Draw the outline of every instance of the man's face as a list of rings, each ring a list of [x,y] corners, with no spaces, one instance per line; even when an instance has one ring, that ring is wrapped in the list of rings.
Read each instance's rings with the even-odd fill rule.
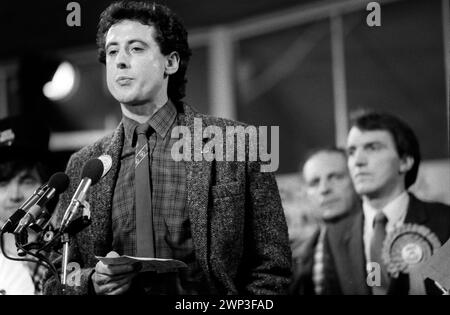
[[[319,152],[311,157],[305,164],[303,168],[303,177],[307,186],[306,191],[308,196],[320,212],[321,217],[326,220],[335,218],[351,210],[354,204],[356,197],[347,168],[346,159],[344,155],[336,152]]]
[[[124,20],[110,27],[106,35],[105,49],[106,51],[106,63],[107,81],[108,89],[116,100],[125,105],[141,105],[151,102],[156,102],[167,97],[167,82],[168,78],[165,78],[165,73],[166,57],[161,53],[160,48],[154,38],[154,34],[155,30],[153,26],[144,25],[136,21]]]
[[[2,225],[6,222],[9,217],[18,209],[27,198],[31,196],[34,191],[41,185],[41,181],[36,169],[31,170],[22,170],[15,174],[11,179],[0,181],[0,221]]]
[[[380,130],[366,131],[353,127],[349,133],[347,141],[348,165],[355,188],[358,194],[376,198],[387,196],[393,192],[404,189],[404,176],[409,167],[405,159],[401,159],[398,154],[396,148],[393,138],[389,132],[385,130]]]

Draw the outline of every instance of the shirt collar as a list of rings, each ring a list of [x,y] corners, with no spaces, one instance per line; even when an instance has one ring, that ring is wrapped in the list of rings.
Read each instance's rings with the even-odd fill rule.
[[[363,209],[364,215],[366,222],[371,223],[378,212],[381,211],[385,214],[388,220],[388,224],[391,225],[402,222],[406,216],[408,206],[410,197],[406,191],[401,193],[401,194],[391,201],[381,209],[377,209],[368,204],[367,202],[363,201]]]
[[[155,131],[158,134],[164,139],[171,128],[175,120],[177,115],[177,111],[173,103],[169,100],[166,104],[161,107],[147,122]],[[131,145],[133,142],[133,137],[135,129],[139,124],[139,123],[129,117],[123,116],[122,120],[124,128],[125,137],[127,142]]]

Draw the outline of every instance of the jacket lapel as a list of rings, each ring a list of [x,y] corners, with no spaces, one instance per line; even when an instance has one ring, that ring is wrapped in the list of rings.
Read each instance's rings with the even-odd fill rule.
[[[348,287],[349,293],[344,290],[343,294],[357,294],[366,295],[371,293],[366,283],[367,272],[366,271],[366,263],[363,239],[363,216],[362,211],[358,211],[350,222],[351,224],[347,228],[343,237],[344,250],[347,254],[347,271],[345,274],[346,279],[341,283],[348,283]],[[342,286],[345,288],[345,285]]]
[[[211,184],[211,168],[213,162],[209,162],[202,159],[199,161],[194,161],[195,151],[202,150],[194,145],[195,138],[194,127],[194,121],[195,113],[187,105],[185,108],[185,122],[191,133],[191,160],[185,162],[186,168],[186,180],[187,198],[186,205],[190,219],[192,237],[197,259],[200,265],[211,283],[210,274],[210,268],[208,260],[208,252],[209,246],[207,237],[208,231],[208,213],[209,191]],[[202,152],[196,152],[198,155]]]
[[[413,194],[409,194],[410,199],[408,207],[407,214],[405,218],[405,223],[407,223],[424,224],[427,220],[428,218],[426,210],[420,202]]]
[[[97,157],[104,154],[109,155],[112,159],[112,166],[108,173],[94,186],[91,192],[91,200],[95,200],[95,204],[91,204],[91,215],[93,228],[92,231],[103,231],[94,236],[94,251],[95,255],[105,255],[112,249],[112,231],[111,214],[113,195],[118,175],[120,159],[124,138],[124,131],[121,123],[116,129],[110,141],[104,141],[104,147],[100,147]]]

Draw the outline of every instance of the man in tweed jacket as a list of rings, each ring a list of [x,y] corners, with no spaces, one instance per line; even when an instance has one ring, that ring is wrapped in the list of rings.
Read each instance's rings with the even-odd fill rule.
[[[272,173],[261,172],[261,164],[257,161],[196,160],[185,161],[185,198],[184,208],[188,217],[192,248],[202,281],[197,281],[205,290],[192,290],[187,292],[222,294],[284,294],[289,283],[291,255],[288,243],[287,228],[276,183]],[[226,126],[242,125],[230,120],[220,119],[198,113],[180,101],[184,94],[185,73],[190,52],[187,43],[185,30],[169,9],[161,5],[127,2],[112,5],[103,13],[99,28],[100,59],[106,60],[108,87],[112,94],[120,103],[124,117],[138,121],[143,117],[148,119],[172,105],[176,108],[182,126],[186,126],[194,134],[194,119],[201,119],[202,127],[215,126],[225,131]],[[91,187],[88,198],[91,208],[92,224],[73,238],[70,247],[70,260],[81,265],[81,277],[76,285],[67,287],[67,294],[116,294],[142,292],[133,288],[135,272],[132,268],[118,272],[134,274],[117,281],[104,275],[112,272],[108,267],[99,263],[95,256],[104,256],[113,250],[114,239],[117,235],[113,228],[114,196],[116,185],[120,176],[121,159],[126,141],[126,127],[123,119],[113,134],[75,153],[69,161],[66,173],[71,179],[71,186],[61,197],[55,221],[59,223],[80,180],[80,170],[87,161],[105,154],[112,157],[112,168],[96,185]],[[45,290],[46,294],[61,294],[61,286],[53,276],[46,281]],[[126,70],[134,76],[110,81],[121,70]],[[167,24],[176,35],[167,39]],[[144,74],[141,69],[143,65],[153,67]],[[165,41],[177,41],[173,47]],[[137,19],[129,15],[138,13]],[[247,144],[245,150],[247,156],[249,148]],[[151,36],[142,32],[147,30]]]

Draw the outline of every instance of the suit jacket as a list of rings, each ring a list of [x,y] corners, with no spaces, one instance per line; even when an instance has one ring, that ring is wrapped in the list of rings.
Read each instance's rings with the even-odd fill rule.
[[[293,275],[289,290],[289,294],[294,295],[315,295],[313,276],[314,257],[316,246],[317,246],[320,234],[320,227],[317,227],[313,234],[307,239],[300,242],[294,242],[292,246],[293,260]]]
[[[315,262],[315,255],[321,236],[322,230],[324,230],[325,236],[321,242],[325,242],[326,236],[330,225],[333,225],[360,210],[359,202],[355,202],[355,205],[345,213],[339,216],[318,225],[312,236],[305,240],[294,241],[291,247],[293,255],[293,275],[289,290],[290,295],[316,295],[315,285],[313,278],[314,274],[313,270]],[[336,283],[336,274],[331,263],[332,259],[329,255],[329,251],[323,250],[322,257],[322,268],[321,272],[324,277],[321,295],[331,294],[332,288],[326,284],[331,282]]]
[[[281,294],[287,292],[291,271],[291,253],[288,241],[287,227],[277,186],[273,174],[261,172],[259,161],[234,162],[197,160],[186,161],[186,187],[187,191],[186,206],[188,210],[195,254],[211,288],[221,294]],[[112,157],[112,168],[98,183],[90,188],[91,225],[73,238],[70,248],[70,261],[78,262],[82,267],[80,285],[68,288],[67,294],[89,294],[90,277],[98,260],[93,255],[105,255],[112,250],[112,232],[111,213],[114,188],[117,180],[121,153],[124,140],[124,131],[121,123],[114,133],[79,151],[70,158],[66,172],[71,179],[71,183],[66,193],[62,194],[55,219],[59,223],[80,180],[80,170],[88,160],[106,153]],[[194,136],[194,118],[202,118],[203,129],[208,126],[219,126],[225,135],[225,126],[234,126],[239,123],[229,120],[216,118],[197,113],[189,106],[182,104],[176,108],[184,112],[186,125]],[[62,292],[55,278],[51,276],[45,285],[45,294],[58,294]],[[196,148],[191,140],[192,154]],[[248,146],[245,151],[248,157]]]
[[[366,262],[363,239],[363,224],[364,218],[362,210],[352,216],[348,217],[334,225],[329,227],[327,237],[325,241],[325,249],[330,255],[337,281],[332,279],[327,279],[328,292],[332,294],[359,295],[367,295],[372,294],[371,288],[366,283],[367,274],[366,269]],[[443,244],[450,236],[450,207],[440,203],[423,202],[410,193],[410,200],[405,221],[405,223],[413,223],[425,226],[435,233],[439,239]],[[408,294],[409,288],[409,277],[405,274],[401,274],[397,279],[392,279],[390,286],[388,290],[388,294],[397,295],[404,295]],[[428,278],[425,282],[427,294],[442,294]]]

